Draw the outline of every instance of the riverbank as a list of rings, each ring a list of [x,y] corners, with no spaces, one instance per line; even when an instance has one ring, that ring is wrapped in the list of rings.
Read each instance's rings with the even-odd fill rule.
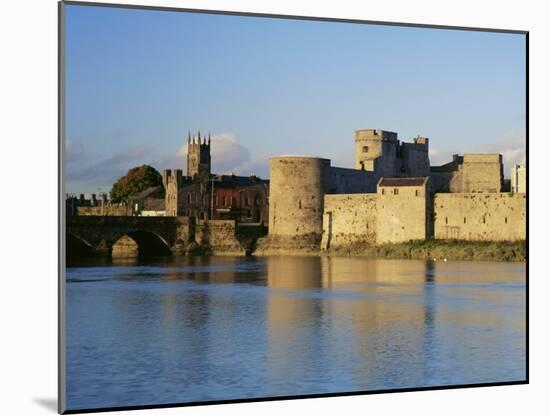
[[[481,241],[436,240],[427,240],[423,241],[411,241],[402,243],[378,245],[377,246],[361,244],[332,248],[322,254],[329,256],[359,256],[375,258],[408,259],[463,260],[470,261],[494,261],[517,262],[526,260],[526,245],[525,241],[504,242],[494,241],[489,242]]]

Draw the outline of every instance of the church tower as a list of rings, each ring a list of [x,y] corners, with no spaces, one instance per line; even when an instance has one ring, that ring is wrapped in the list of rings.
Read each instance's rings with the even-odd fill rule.
[[[201,140],[200,130],[198,133],[198,137],[191,137],[189,132],[188,137],[187,172],[187,176],[188,176],[194,179],[199,179],[202,181],[206,181],[209,179],[211,171],[211,163],[210,146],[211,142],[210,133],[208,136],[208,142],[205,136]]]

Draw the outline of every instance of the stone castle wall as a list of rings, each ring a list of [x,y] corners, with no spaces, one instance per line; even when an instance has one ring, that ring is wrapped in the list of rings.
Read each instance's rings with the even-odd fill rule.
[[[245,253],[244,249],[236,238],[236,228],[235,221],[231,220],[198,220],[195,229],[195,240],[199,245],[208,246],[211,250],[213,254],[222,255],[222,254],[231,255],[240,255]]]
[[[377,196],[376,242],[379,244],[404,242],[411,240],[425,240],[428,236],[429,195],[423,186],[412,186],[410,187],[379,187]]]
[[[283,156],[270,158],[269,231],[268,236],[257,241],[257,253],[281,253],[285,254],[311,252],[350,245],[394,243],[431,238],[484,239],[488,240],[519,239],[525,238],[525,202],[501,193],[503,181],[502,156],[498,154],[468,154],[454,157],[450,163],[431,169],[428,156],[429,138],[418,136],[411,143],[400,142],[395,132],[365,129],[355,131],[355,169],[332,167],[330,159],[301,156]],[[243,249],[237,238],[235,224],[231,221],[197,221],[194,238],[199,244],[211,247],[213,251],[232,252]],[[175,216],[179,215],[176,204],[178,183],[182,180],[181,171],[164,171],[163,178],[166,190],[166,214]],[[435,194],[439,198],[434,210],[433,191],[455,192],[450,194]],[[198,148],[192,155],[200,160]],[[445,217],[445,224],[441,224],[441,217]]]
[[[346,168],[334,167],[331,166],[328,170],[326,192],[332,194],[337,194],[374,193],[376,190],[376,185],[379,178],[379,175],[372,172]]]
[[[422,240],[432,237],[436,239],[454,239],[476,241],[509,241],[526,239],[526,194],[503,193],[493,194],[486,193],[438,194],[432,199],[429,194],[424,194],[421,187],[399,187],[399,193],[395,194],[392,187],[385,187],[383,195],[380,187],[377,194],[326,195],[321,246],[322,250],[338,249],[356,246],[362,244],[368,245],[404,242],[411,240]]]
[[[417,137],[413,143],[402,143],[401,147],[403,162],[403,172],[405,176],[414,177],[424,177],[430,175],[430,169],[428,153],[429,146],[428,145],[429,139],[422,137]]]
[[[503,174],[502,169],[502,160],[500,154],[465,154],[463,164],[460,165],[458,170],[450,183],[450,191],[453,193],[475,193],[482,192],[497,193],[501,191],[502,187]]]
[[[182,174],[182,170],[178,169],[171,170],[167,169],[163,171],[163,183],[165,190],[165,216],[178,216],[178,196],[179,188],[182,182],[183,178]]]
[[[318,250],[320,245],[323,232],[323,218],[325,195],[343,193],[352,194],[373,191],[376,187],[376,176],[369,172],[360,170],[331,167],[330,160],[312,157],[283,156],[270,158],[270,193],[269,230],[268,241],[261,241],[258,248],[263,249],[275,248],[279,249],[307,249]]]
[[[432,193],[445,192],[445,193],[450,191],[450,187],[454,177],[456,176],[457,172],[435,172],[431,171],[429,175],[429,183],[430,189]]]
[[[131,206],[105,205],[107,206],[81,206],[77,207],[75,212],[77,216],[132,216],[132,210]]]
[[[471,193],[462,194],[435,194],[434,199],[434,214],[435,220],[434,233],[435,239],[486,240],[498,241],[509,240],[524,240],[526,236],[526,194],[501,193],[493,194]]]
[[[176,241],[177,249],[184,249],[185,245],[194,240],[195,236],[195,231],[196,223],[195,218],[185,217],[180,216],[174,218],[176,225]]]
[[[323,233],[321,248],[324,250],[349,246],[355,244],[374,244],[376,241],[377,195],[371,193],[369,194],[357,194],[325,195],[324,202]]]

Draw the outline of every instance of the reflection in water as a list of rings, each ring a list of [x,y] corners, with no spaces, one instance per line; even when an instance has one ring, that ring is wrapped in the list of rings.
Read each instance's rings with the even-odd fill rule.
[[[68,405],[70,409],[262,397],[284,395],[373,390],[395,388],[523,380],[525,375],[525,264],[380,260],[358,258],[280,257],[254,258],[233,257],[191,258],[150,260],[133,259],[76,266],[67,269],[67,353]]]
[[[267,286],[270,290],[267,300],[267,340],[268,344],[267,355],[267,368],[268,382],[276,387],[275,395],[291,395],[299,388],[299,384],[306,379],[310,382],[315,382],[314,369],[308,362],[320,360],[323,349],[319,345],[321,338],[320,326],[323,321],[323,303],[317,294],[322,287],[321,261],[316,257],[297,257],[289,261],[287,257],[269,257],[267,261]],[[300,361],[293,360],[295,356],[300,356]],[[324,373],[318,373],[317,378],[322,378]]]

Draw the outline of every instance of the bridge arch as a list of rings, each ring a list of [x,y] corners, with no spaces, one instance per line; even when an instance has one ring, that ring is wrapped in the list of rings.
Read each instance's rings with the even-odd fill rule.
[[[167,256],[171,254],[170,244],[162,237],[154,232],[139,230],[125,233],[118,238],[113,244],[111,253],[112,257],[122,258],[123,257],[144,257]]]
[[[90,257],[95,255],[95,250],[93,246],[88,242],[80,237],[71,233],[67,233],[66,244],[66,255],[67,259],[74,259],[81,258]]]

